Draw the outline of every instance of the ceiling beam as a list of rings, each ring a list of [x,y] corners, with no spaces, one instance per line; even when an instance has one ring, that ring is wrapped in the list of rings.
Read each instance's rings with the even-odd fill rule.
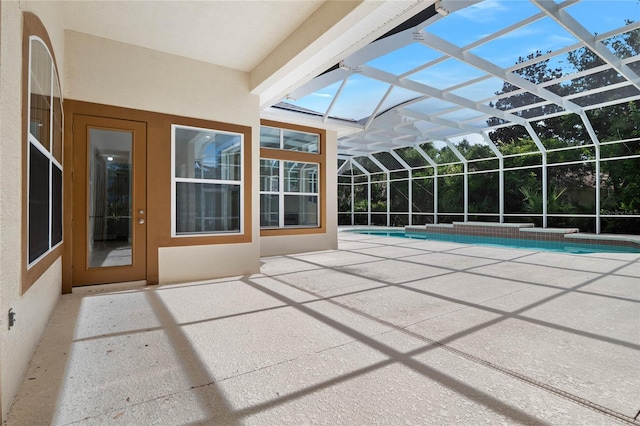
[[[425,39],[422,43],[464,63],[528,91],[541,98],[561,106],[565,109],[578,114],[581,110],[579,106],[565,100],[561,97],[512,72],[509,72],[502,68],[468,51],[464,50],[449,42],[439,37],[429,33],[425,33]]]
[[[531,0],[534,4],[566,30],[583,43],[620,74],[640,89],[640,77],[625,64],[600,41],[596,41],[596,36],[592,34],[582,25],[563,9],[560,9],[554,1],[550,0]],[[610,7],[615,7],[615,4],[611,4]]]
[[[363,74],[369,77],[432,97],[465,107],[491,116],[496,117],[518,124],[524,125],[526,120],[515,115],[506,113],[498,109],[481,104],[451,93],[446,92],[416,81],[405,79],[401,79],[393,74],[369,66],[363,65],[362,70]]]
[[[265,108],[279,102],[298,87],[314,78],[400,24],[431,5],[434,1],[410,0],[354,0],[350,1],[326,1],[285,40],[264,58],[249,74],[249,91],[259,96],[260,108]]]

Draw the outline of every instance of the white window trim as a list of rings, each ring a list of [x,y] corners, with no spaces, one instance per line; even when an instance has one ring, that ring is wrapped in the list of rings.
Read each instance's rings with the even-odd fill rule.
[[[211,237],[235,235],[244,235],[244,218],[245,214],[244,197],[244,178],[245,170],[244,157],[245,153],[244,140],[244,134],[240,133],[176,124],[172,124],[171,127],[171,238],[178,238],[205,237]],[[177,214],[176,195],[176,182],[194,183],[236,185],[240,187],[240,200],[239,215],[240,229],[236,231],[204,232],[184,233],[177,234],[176,230],[176,218]],[[240,136],[240,180],[227,180],[196,178],[179,178],[175,176],[175,135],[178,128]]]
[[[54,157],[53,150],[54,115],[53,96],[54,87],[57,87],[60,95],[60,103],[62,106],[62,92],[56,70],[52,54],[44,40],[37,36],[29,36],[28,70],[27,93],[27,148],[26,157],[27,168],[26,172],[27,186],[26,222],[27,234],[26,254],[27,262],[27,270],[29,270],[49,254],[63,244],[64,240],[64,223],[61,215],[62,236],[61,240],[52,247],[52,237],[51,233],[53,222],[53,205],[52,192],[53,165],[60,169],[62,176],[62,182],[64,181],[64,170],[62,164]],[[29,224],[30,212],[28,196],[31,187],[30,174],[31,167],[30,148],[32,145],[47,158],[49,166],[49,186],[48,190],[49,198],[48,225],[48,250],[29,263],[29,237],[30,233]],[[48,54],[51,61],[50,74],[50,84],[51,92],[49,93],[50,103],[49,119],[51,123],[49,127],[49,150],[31,133],[31,120],[32,46],[34,41],[39,42]],[[62,120],[60,124],[62,134],[64,134],[64,111],[61,109]],[[64,200],[64,186],[62,183],[61,191],[62,200]],[[64,155],[64,149],[61,154]]]
[[[278,181],[278,191],[266,191],[260,190],[260,195],[278,195],[278,203],[279,207],[278,216],[279,226],[260,226],[260,229],[295,229],[299,228],[306,229],[315,229],[321,227],[321,220],[320,216],[321,208],[321,187],[320,163],[305,161],[297,161],[269,158],[262,158],[259,160],[278,161],[279,165]],[[316,213],[317,221],[317,225],[291,225],[285,226],[284,221],[284,199],[286,195],[307,196],[316,196],[318,201]],[[284,162],[295,163],[300,163],[309,164],[317,166],[316,184],[317,192],[300,192],[284,191]]]
[[[277,149],[288,152],[297,152],[317,155],[320,154],[320,135],[317,133],[309,132],[298,130],[270,126],[264,125],[259,126],[280,131],[279,132],[279,145],[277,148],[273,147],[264,147],[260,144],[260,148],[271,149]],[[316,136],[317,138],[316,147],[317,145],[317,151],[301,151],[284,148],[284,131],[294,132],[298,132],[297,133]]]

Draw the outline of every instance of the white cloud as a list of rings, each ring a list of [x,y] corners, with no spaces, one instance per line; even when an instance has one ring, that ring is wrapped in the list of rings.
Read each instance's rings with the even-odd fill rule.
[[[451,138],[450,141],[455,144],[457,144],[461,142],[466,139],[471,145],[479,144],[482,145],[486,145],[486,142],[481,134],[471,133],[465,135]]]
[[[495,0],[486,0],[475,4],[465,9],[460,10],[456,13],[461,17],[476,22],[484,23],[497,21],[501,20],[498,15],[505,12],[508,12],[508,8],[503,4]]]

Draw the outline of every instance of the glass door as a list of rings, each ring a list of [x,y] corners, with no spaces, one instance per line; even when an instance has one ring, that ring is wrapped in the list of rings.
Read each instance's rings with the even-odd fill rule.
[[[74,119],[74,217],[73,224],[74,246],[73,285],[81,285],[142,280],[146,279],[146,187],[145,183],[146,165],[146,127],[144,123],[77,115]]]

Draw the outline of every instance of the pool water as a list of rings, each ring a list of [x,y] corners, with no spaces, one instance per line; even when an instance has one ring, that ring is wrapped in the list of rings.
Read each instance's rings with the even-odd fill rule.
[[[604,244],[591,244],[568,242],[561,242],[506,238],[465,235],[439,234],[437,233],[411,233],[407,234],[404,230],[393,231],[379,230],[352,230],[353,233],[414,239],[430,240],[469,244],[482,245],[506,248],[570,253],[575,254],[604,253],[640,253],[640,249],[628,246],[619,246]]]

